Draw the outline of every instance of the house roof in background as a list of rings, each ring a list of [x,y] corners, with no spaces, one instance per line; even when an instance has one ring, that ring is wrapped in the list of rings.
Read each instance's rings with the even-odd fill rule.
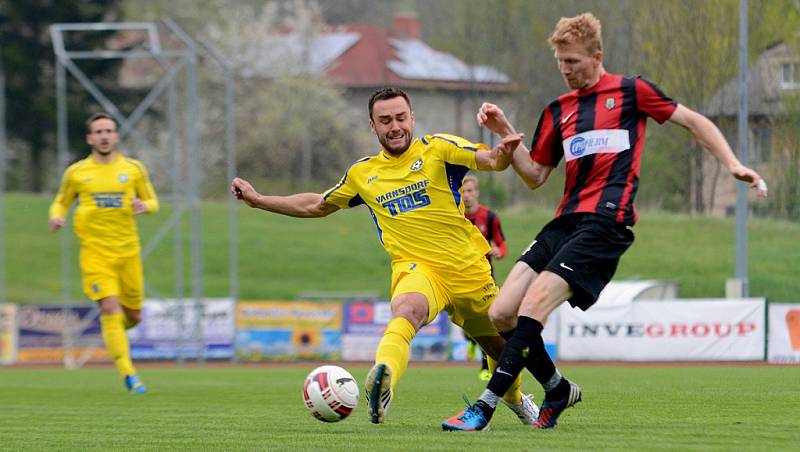
[[[465,82],[474,81],[481,83],[510,83],[510,78],[493,67],[475,65],[471,66],[450,54],[437,51],[418,39],[392,39],[388,41],[395,51],[395,58],[386,63],[389,68],[400,77],[412,80],[432,80]]]
[[[347,87],[372,87],[390,84],[402,87],[418,87],[462,89],[469,87],[493,91],[511,91],[515,86],[509,77],[495,68],[483,65],[469,65],[453,55],[435,50],[418,38],[405,36],[397,37],[383,27],[372,25],[347,25],[324,31],[309,39],[306,48],[303,36],[293,33],[269,37],[243,50],[236,58],[242,76],[249,78],[272,77],[304,73],[323,74],[335,84]],[[303,54],[307,47],[307,57]]]
[[[240,74],[246,78],[262,76],[293,75],[304,73],[318,74],[324,71],[338,58],[357,42],[361,37],[358,33],[348,32],[327,32],[307,39],[298,34],[274,35],[268,37],[256,44],[244,48],[240,54],[236,55],[235,60],[240,69]]]
[[[493,67],[485,65],[470,65],[451,54],[434,49],[420,39],[421,26],[418,19],[412,16],[395,17],[392,29],[376,25],[358,24],[328,27],[307,37],[295,32],[276,33],[259,40],[250,40],[233,54],[226,55],[240,77],[252,79],[309,74],[322,75],[335,85],[346,88],[374,88],[389,85],[407,88],[509,92],[516,88],[516,84],[505,74]],[[161,73],[155,61],[124,61],[119,83],[127,87],[147,87],[155,81],[146,75],[154,70]]]
[[[749,116],[779,114],[785,111],[781,98],[787,91],[781,84],[781,66],[783,62],[796,61],[786,43],[778,43],[768,48],[758,56],[754,64],[750,66],[747,73],[748,107]],[[739,77],[727,81],[703,106],[703,111],[706,115],[714,117],[725,116],[736,116],[738,112]]]

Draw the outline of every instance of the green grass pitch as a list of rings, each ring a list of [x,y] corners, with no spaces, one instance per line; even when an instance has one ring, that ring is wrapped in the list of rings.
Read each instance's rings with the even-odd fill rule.
[[[534,431],[523,426],[505,407],[499,407],[490,432],[460,433],[442,432],[439,423],[462,408],[461,393],[476,397],[483,388],[474,366],[442,366],[413,364],[400,382],[385,425],[369,424],[363,397],[351,417],[337,424],[325,424],[313,419],[302,404],[302,381],[315,364],[185,368],[143,366],[138,370],[151,391],[143,397],[125,393],[113,367],[74,370],[9,368],[0,370],[0,450],[110,450],[133,449],[164,450],[534,450],[689,450],[797,450],[800,440],[798,417],[800,406],[800,367],[743,366],[560,366],[563,373],[583,386],[584,400],[563,414],[558,427],[551,431]],[[368,366],[347,364],[362,389]],[[527,375],[522,387],[542,398],[539,387]]]

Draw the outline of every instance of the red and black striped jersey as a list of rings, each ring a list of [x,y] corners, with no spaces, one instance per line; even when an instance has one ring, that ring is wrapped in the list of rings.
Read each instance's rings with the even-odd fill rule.
[[[499,218],[494,211],[483,205],[479,204],[476,213],[465,212],[465,216],[478,228],[488,243],[496,245],[500,254],[500,258],[504,257],[507,253],[507,247]]]
[[[561,96],[546,107],[539,120],[532,142],[530,154],[533,161],[555,168],[563,157],[566,161],[566,178],[563,198],[556,212],[556,217],[581,212],[600,214],[627,225],[634,225],[638,217],[632,204],[638,188],[641,156],[644,144],[647,117],[651,117],[660,123],[667,121],[678,106],[654,84],[642,78],[605,73],[593,87],[582,91],[574,90]]]

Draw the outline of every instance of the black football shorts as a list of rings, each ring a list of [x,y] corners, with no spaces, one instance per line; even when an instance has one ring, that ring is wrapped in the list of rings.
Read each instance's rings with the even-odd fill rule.
[[[594,214],[577,213],[557,217],[545,226],[518,260],[527,264],[537,273],[547,270],[560,276],[568,282],[574,293],[568,303],[585,311],[595,303],[600,293],[614,275],[620,258],[634,241],[634,235],[630,228],[609,218]]]

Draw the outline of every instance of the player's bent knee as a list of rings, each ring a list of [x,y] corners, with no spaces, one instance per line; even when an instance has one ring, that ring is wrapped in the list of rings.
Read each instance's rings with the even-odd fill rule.
[[[427,323],[429,309],[426,298],[420,294],[402,294],[391,301],[393,317],[403,317],[407,319],[417,331]]]
[[[138,325],[141,321],[141,311],[134,311],[126,310],[125,314],[128,320],[133,326]]]
[[[101,315],[110,315],[119,314],[122,309],[119,300],[116,296],[112,296],[97,300],[99,307]]]
[[[503,309],[498,305],[493,304],[490,308],[488,314],[491,321],[497,330],[501,332],[508,331],[514,328],[516,324],[517,312],[508,311],[507,309]]]

